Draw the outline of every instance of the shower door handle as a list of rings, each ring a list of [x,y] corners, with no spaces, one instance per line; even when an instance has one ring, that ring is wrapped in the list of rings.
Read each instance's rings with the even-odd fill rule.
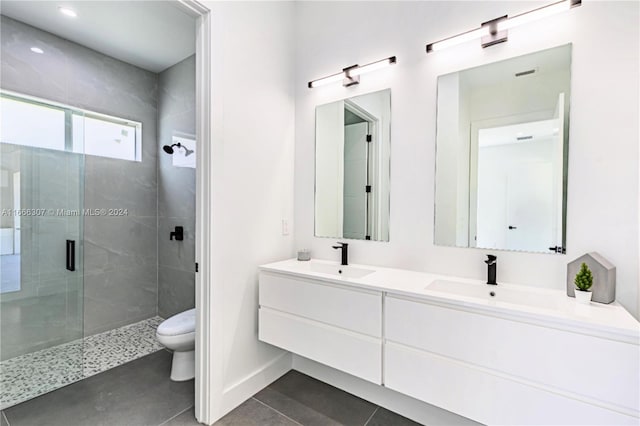
[[[70,271],[75,271],[75,240],[66,240],[66,269]]]

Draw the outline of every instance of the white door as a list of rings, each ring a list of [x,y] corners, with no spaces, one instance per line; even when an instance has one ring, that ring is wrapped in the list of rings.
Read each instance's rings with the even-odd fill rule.
[[[367,143],[368,123],[362,122],[345,126],[344,151],[344,203],[343,238],[365,239],[367,232],[367,194],[366,190],[367,180],[367,163],[368,159],[367,152]]]
[[[507,206],[506,240],[507,244],[505,248],[511,250],[534,251],[538,252],[547,251],[553,241],[553,230],[555,217],[553,209],[554,202],[553,185],[552,162],[529,162],[523,161],[510,169],[507,178],[506,202]]]

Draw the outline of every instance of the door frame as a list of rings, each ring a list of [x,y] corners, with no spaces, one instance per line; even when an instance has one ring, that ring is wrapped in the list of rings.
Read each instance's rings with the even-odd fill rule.
[[[210,9],[195,0],[175,0],[177,5],[185,12],[196,18],[196,161],[196,212],[195,259],[198,270],[195,275],[196,338],[195,345],[195,416],[199,423],[209,424],[213,423],[212,410],[212,368],[207,348],[211,347],[212,327],[211,315],[212,297],[211,287],[207,284],[211,282],[211,239],[212,219],[210,213],[212,205],[211,187],[212,171],[211,123],[211,64],[212,60],[211,49],[211,33],[212,21]]]
[[[380,192],[382,189],[379,164],[380,154],[380,139],[379,135],[380,123],[380,119],[372,114],[349,99],[344,99],[344,108],[365,120],[368,124],[368,132],[372,137],[372,142],[368,144],[367,166],[368,172],[368,181],[372,185],[373,189],[367,198],[367,230],[372,240],[377,241],[380,234]]]
[[[370,131],[370,122],[366,121],[349,124],[344,126],[344,147],[343,151],[344,165],[343,178],[342,182],[343,188],[343,218],[342,237],[348,239],[363,239],[370,234],[370,217],[369,217],[371,193],[366,193],[366,186],[371,185],[370,178],[370,171],[369,160],[370,160],[369,147],[370,143],[366,142],[366,138]],[[346,183],[348,179],[354,179],[354,170],[348,161],[347,152],[348,145],[354,142],[362,144],[357,156],[364,156],[365,164],[364,169],[361,169],[362,174],[358,173],[356,179],[359,180],[357,193],[364,205],[363,215],[354,215],[355,212],[348,210],[346,201],[348,192]],[[350,229],[351,232],[346,232],[345,227],[345,223],[353,220],[353,216],[359,216],[358,229]],[[355,128],[357,135],[351,134]],[[356,194],[349,194],[352,197]]]

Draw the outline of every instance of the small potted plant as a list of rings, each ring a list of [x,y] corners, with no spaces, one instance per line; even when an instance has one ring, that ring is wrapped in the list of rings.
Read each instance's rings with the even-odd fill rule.
[[[592,297],[592,293],[590,289],[593,283],[593,277],[591,272],[587,265],[583,262],[581,265],[580,270],[576,275],[574,282],[576,287],[575,296],[578,303],[587,304],[591,302]]]

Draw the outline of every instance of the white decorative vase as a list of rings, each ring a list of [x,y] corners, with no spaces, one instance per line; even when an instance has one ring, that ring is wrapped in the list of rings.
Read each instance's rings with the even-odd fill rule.
[[[592,296],[592,292],[588,291],[583,291],[576,289],[575,292],[575,297],[578,303],[583,304],[590,304],[591,302]]]

